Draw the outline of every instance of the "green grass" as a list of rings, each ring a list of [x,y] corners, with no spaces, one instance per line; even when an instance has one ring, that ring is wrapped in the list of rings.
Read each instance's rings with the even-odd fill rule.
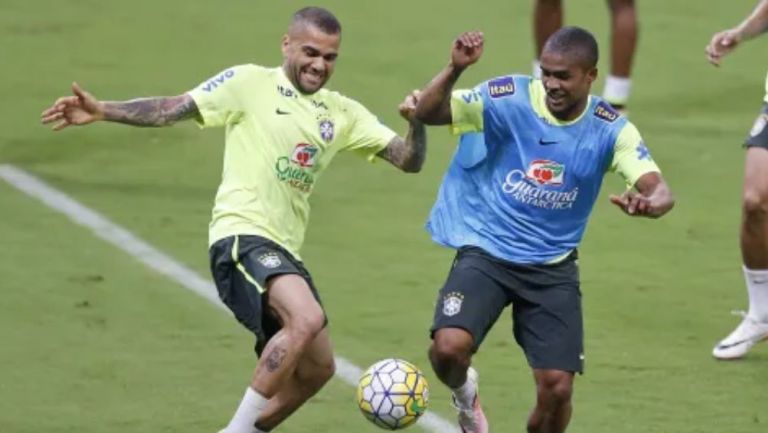
[[[768,430],[764,400],[768,371],[768,346],[762,345],[741,362],[717,363],[709,354],[712,345],[739,321],[727,312],[746,305],[737,242],[743,154],[739,144],[759,110],[763,86],[765,41],[752,41],[717,70],[704,63],[703,48],[713,32],[738,21],[754,2],[692,4],[686,0],[640,3],[641,33],[630,113],[678,197],[678,208],[659,222],[625,218],[602,197],[595,209],[581,252],[588,370],[576,383],[574,418],[569,432],[762,433]],[[279,41],[290,14],[303,2],[198,2],[137,0],[128,2],[6,0],[0,4],[0,36],[3,42],[3,111],[0,117],[0,163],[13,163],[38,175],[207,276],[206,227],[221,168],[222,131],[199,131],[190,123],[159,131],[102,124],[55,134],[38,125],[38,114],[75,79],[99,97],[110,99],[181,93],[227,65],[249,62],[279,64]],[[7,185],[0,182],[0,273],[4,290],[0,310],[0,432],[214,432],[228,420],[241,395],[253,364],[250,336],[225,314]],[[409,359],[428,371],[426,349],[435,295],[445,277],[452,253],[432,245],[422,227],[455,144],[444,129],[431,129],[428,161],[422,174],[406,177],[385,164],[368,165],[352,155],[341,155],[320,182],[312,200],[312,221],[303,255],[318,284],[331,319],[331,331],[338,353],[363,366],[390,355]],[[403,130],[395,108],[407,91],[424,85],[447,60],[451,38],[465,29],[481,28],[488,40],[485,58],[460,81],[468,87],[487,77],[514,71],[528,72],[531,57],[530,2],[490,1],[470,10],[458,2],[424,1],[352,2],[337,0],[323,3],[337,12],[344,26],[342,57],[330,86],[360,100],[387,123]],[[495,431],[521,431],[534,399],[531,374],[511,336],[510,318],[503,316],[475,359],[483,382],[483,400]],[[335,380],[279,431],[288,432],[377,432],[355,412],[351,388]],[[607,54],[607,13],[601,0],[568,1],[567,21],[593,29]],[[452,417],[447,393],[431,374],[432,411]],[[608,178],[605,193],[621,190],[620,180]]]

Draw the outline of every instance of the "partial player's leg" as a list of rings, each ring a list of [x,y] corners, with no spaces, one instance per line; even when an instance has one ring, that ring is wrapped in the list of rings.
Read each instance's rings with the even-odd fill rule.
[[[252,387],[266,397],[273,397],[287,380],[293,375],[299,360],[305,351],[324,327],[325,317],[322,308],[315,298],[306,280],[299,275],[287,274],[272,278],[268,283],[268,302],[270,310],[278,317],[282,325],[282,329],[270,339],[263,350],[253,376]]]
[[[212,270],[220,298],[233,312],[237,320],[256,335],[260,356],[250,384],[236,412],[222,433],[257,433],[255,423],[267,407],[268,403],[289,380],[293,375],[299,360],[325,325],[325,315],[302,267],[289,253],[269,240],[253,236],[235,236],[218,241],[211,249]]]
[[[544,45],[549,37],[562,27],[563,23],[563,11],[562,0],[535,0],[533,22],[534,38],[536,46],[536,59],[533,63],[533,76],[540,79],[541,73],[538,60],[543,49]]]
[[[448,278],[438,297],[433,325],[431,330],[433,342],[429,350],[429,357],[433,368],[438,378],[452,390],[454,403],[459,411],[459,425],[465,433],[487,433],[488,425],[478,397],[478,373],[470,366],[472,356],[482,342],[485,336],[508,303],[505,292],[491,276],[496,272],[494,262],[480,248],[465,248],[458,253]]]
[[[631,84],[631,72],[638,36],[638,22],[634,0],[607,0],[611,16],[611,66],[610,73],[606,79],[603,97],[617,109],[623,109],[626,105],[630,96]]]
[[[713,355],[720,359],[735,359],[743,357],[756,343],[768,337],[768,169],[768,108],[766,103],[746,142],[747,149],[746,156],[742,206],[742,218],[740,239],[743,262],[743,270],[748,291],[749,309],[740,325],[714,348]]]
[[[327,329],[324,329],[318,334],[300,359],[293,374],[270,400],[256,424],[260,431],[268,432],[272,430],[289,416],[322,388],[333,376],[335,369],[332,347]]]
[[[536,382],[536,404],[530,415],[527,427],[529,433],[563,433],[571,417],[571,400],[574,373],[583,371],[583,325],[577,261],[574,254],[560,263],[552,265],[519,265],[509,270],[519,284],[514,289],[513,301],[514,329],[515,338],[524,351]]]
[[[569,422],[572,411],[571,397],[573,388],[574,372],[549,369],[533,369],[537,392],[536,405],[529,417],[527,427],[528,433],[560,433],[564,432]]]

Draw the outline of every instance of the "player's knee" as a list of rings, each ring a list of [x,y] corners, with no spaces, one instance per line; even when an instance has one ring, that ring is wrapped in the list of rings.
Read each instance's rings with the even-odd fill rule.
[[[329,381],[334,375],[336,370],[335,360],[331,358],[319,364],[316,373],[319,379],[320,384],[323,385]]]
[[[429,355],[433,365],[454,365],[468,368],[470,363],[472,344],[472,337],[465,331],[453,332],[446,330],[440,330],[435,334]]]
[[[292,336],[297,344],[307,344],[313,340],[320,332],[323,328],[325,323],[325,315],[319,306],[316,308],[310,308],[301,315],[292,318],[290,322],[285,324],[285,327]]]
[[[572,374],[565,372],[559,372],[548,375],[541,379],[537,385],[537,400],[542,403],[544,407],[554,410],[566,404],[570,403],[573,391],[572,380]]]
[[[744,191],[742,203],[745,218],[748,220],[764,220],[768,215],[768,195],[767,193],[756,188],[751,188],[747,186]]]

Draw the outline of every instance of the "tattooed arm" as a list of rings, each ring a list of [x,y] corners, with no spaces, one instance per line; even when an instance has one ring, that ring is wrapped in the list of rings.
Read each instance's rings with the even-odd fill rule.
[[[130,101],[120,102],[103,102],[98,100],[89,93],[81,89],[77,84],[73,84],[72,89],[74,96],[60,98],[49,108],[42,113],[41,119],[44,124],[55,123],[52,129],[57,131],[72,125],[86,125],[96,121],[109,121],[144,127],[158,127],[170,125],[177,121],[193,117],[198,113],[198,109],[193,99],[187,94],[171,97],[159,97],[135,99]]]
[[[401,116],[409,122],[409,129],[405,137],[394,137],[383,150],[376,155],[386,160],[403,171],[409,173],[416,173],[420,171],[425,159],[426,153],[426,129],[422,122],[415,119],[414,114],[415,109],[420,93],[417,89],[405,98],[398,108]]]
[[[386,160],[406,173],[416,173],[420,171],[425,159],[426,153],[426,130],[423,124],[416,122],[410,124],[409,130],[405,138],[399,137],[393,138],[385,148],[376,155]]]

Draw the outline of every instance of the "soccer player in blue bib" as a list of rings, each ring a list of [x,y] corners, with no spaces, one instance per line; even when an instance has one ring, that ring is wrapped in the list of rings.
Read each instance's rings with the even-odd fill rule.
[[[568,26],[556,32],[546,43],[541,58],[542,81],[519,75],[502,76],[482,83],[471,90],[452,90],[462,71],[481,58],[484,37],[478,32],[466,32],[453,42],[450,63],[424,88],[416,107],[416,117],[429,125],[449,125],[453,133],[461,135],[459,146],[442,184],[426,228],[437,243],[459,250],[447,280],[439,294],[431,331],[433,342],[428,354],[438,378],[452,389],[461,428],[466,433],[488,433],[488,424],[478,401],[477,372],[470,367],[472,357],[505,307],[512,304],[515,339],[523,349],[536,380],[537,401],[528,421],[528,432],[563,433],[571,417],[571,397],[574,374],[583,370],[583,329],[576,248],[579,244],[606,171],[620,174],[631,188],[609,200],[630,216],[658,218],[673,208],[674,199],[636,128],[605,101],[588,93],[597,75],[598,46],[592,34],[582,29]]]

